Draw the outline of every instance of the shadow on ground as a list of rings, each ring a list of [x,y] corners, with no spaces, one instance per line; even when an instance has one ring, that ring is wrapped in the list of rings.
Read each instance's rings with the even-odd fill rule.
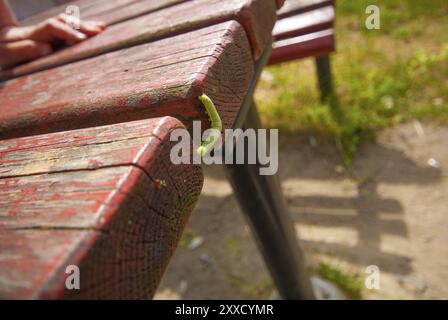
[[[447,192],[448,186],[442,167],[428,165],[428,159],[435,158],[441,164],[448,163],[448,153],[442,146],[448,137],[448,128],[425,127],[424,136],[418,135],[413,124],[406,124],[383,132],[376,142],[367,142],[361,147],[351,169],[342,167],[335,148],[329,143],[318,141],[317,145],[310,143],[310,137],[302,135],[283,136],[280,145],[280,174],[287,203],[307,257],[307,265],[314,266],[323,261],[337,266],[345,271],[362,275],[367,265],[377,265],[382,273],[382,288],[375,292],[365,292],[366,298],[389,298],[448,297],[448,293],[438,279],[448,276],[446,269],[448,256],[443,244],[447,241],[446,231],[448,219],[445,215],[448,202]],[[181,244],[165,275],[156,298],[210,299],[255,298],[267,298],[273,287],[232,191],[219,167],[207,167],[203,194],[192,216]],[[205,242],[196,249],[189,248],[190,240],[200,237]]]

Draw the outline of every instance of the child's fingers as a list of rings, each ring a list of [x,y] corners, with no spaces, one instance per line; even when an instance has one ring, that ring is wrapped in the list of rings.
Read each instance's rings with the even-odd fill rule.
[[[106,28],[107,24],[103,22],[92,21],[70,20],[71,18],[65,15],[61,15],[56,18],[49,19],[35,26],[17,27],[6,27],[0,29],[0,42],[11,42],[30,39],[31,40],[51,43],[60,40],[70,43],[75,43],[84,40],[101,32]]]
[[[29,36],[33,29],[33,27],[25,26],[26,27],[7,26],[9,27],[4,27],[0,29],[0,42],[12,42],[16,41],[25,40]]]
[[[74,29],[67,24],[62,22],[55,18],[54,19],[50,19],[37,26],[33,33],[30,37],[34,40],[39,41],[51,42],[55,40],[61,40],[77,42],[87,39],[87,35]]]
[[[3,69],[11,67],[23,62],[36,59],[43,56],[50,54],[52,52],[52,48],[49,44],[30,40],[23,40],[21,41],[12,42],[4,43],[0,43],[0,67]]]
[[[105,23],[93,21],[81,21],[80,24],[80,31],[90,36],[93,36],[100,33],[105,29],[107,25]]]
[[[58,16],[58,20],[68,25],[72,28],[77,30],[89,36],[93,36],[103,31],[107,26],[108,25],[104,22],[96,21],[85,21],[78,19],[74,17],[68,16],[64,14],[62,14]]]

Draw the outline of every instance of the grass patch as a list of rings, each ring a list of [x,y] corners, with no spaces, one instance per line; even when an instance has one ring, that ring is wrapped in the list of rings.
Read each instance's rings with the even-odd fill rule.
[[[333,72],[338,103],[320,103],[316,83],[313,59],[308,59],[270,67],[265,70],[256,93],[256,97],[263,123],[270,128],[279,128],[281,132],[308,132],[333,139],[341,152],[341,156],[345,163],[350,163],[360,143],[366,138],[374,136],[376,131],[411,119],[426,119],[440,123],[448,123],[448,40],[446,36],[448,7],[445,0],[426,1],[412,0],[403,0],[377,1],[381,11],[381,30],[368,30],[363,26],[366,16],[365,11],[368,1],[338,0],[337,5],[337,53],[332,56]]]
[[[317,271],[318,275],[327,280],[333,283],[339,287],[351,299],[362,299],[362,292],[363,284],[361,280],[358,275],[353,275],[342,271],[335,267],[328,264],[321,262]]]
[[[258,281],[254,280],[252,276],[248,275],[245,276],[228,273],[227,272],[226,277],[232,287],[234,287],[236,291],[241,292],[243,299],[247,299],[249,300],[254,299],[258,299],[265,300],[269,298],[272,293],[274,289],[272,282],[268,279]]]
[[[243,243],[241,240],[237,239],[227,239],[225,242],[227,247],[230,254],[234,259],[238,261],[240,260],[242,255]]]

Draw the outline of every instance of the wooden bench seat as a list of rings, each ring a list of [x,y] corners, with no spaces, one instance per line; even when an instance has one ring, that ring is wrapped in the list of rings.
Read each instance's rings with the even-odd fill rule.
[[[188,1],[190,0],[112,0],[79,0],[60,5],[27,18],[21,21],[22,24],[27,25],[32,25],[66,12],[67,7],[70,5],[78,7],[82,20],[90,20],[92,19],[106,22],[109,25],[115,24],[124,21],[146,14],[157,11],[182,2]]]
[[[233,20],[238,21],[244,29],[250,44],[254,59],[258,58],[271,40],[271,34],[276,18],[275,14],[276,4],[274,0],[191,0],[174,5],[162,10],[154,11],[137,18],[113,25],[97,36],[88,39],[76,45],[62,50],[51,55],[0,73],[0,80],[8,79],[99,55],[124,48],[158,40],[205,27],[214,25],[221,22]],[[190,37],[190,46],[196,46],[196,37]]]
[[[170,159],[170,133],[175,129],[184,127],[175,118],[166,117],[100,127],[0,141],[0,298],[117,298],[132,299],[151,298],[175,248],[188,217],[201,191],[203,178],[200,166],[192,165],[173,165]],[[80,268],[80,290],[67,290],[65,286],[66,267],[73,264]]]
[[[288,0],[285,5],[278,13],[278,20],[273,31],[274,43],[270,59],[268,63],[271,65],[312,56],[315,57],[327,55],[335,50],[335,44],[333,27],[335,16],[334,1],[312,0]]]
[[[321,92],[321,101],[326,102],[334,98],[329,54],[335,51],[334,21],[335,17],[335,5],[334,0],[288,0],[282,8],[277,12],[278,20],[274,28],[273,33],[274,42],[272,46],[272,51],[267,64],[272,65],[309,57],[315,57],[319,88]]]
[[[334,5],[335,0],[287,0],[281,8],[277,12],[278,19],[282,19],[291,16],[321,8],[330,5]]]
[[[328,6],[300,14],[280,19],[279,19],[274,28],[273,33],[275,41],[279,41],[281,40],[308,34],[319,31],[332,28],[335,17],[334,6]]]
[[[204,93],[208,94],[216,104],[225,128],[231,128],[253,75],[253,60],[249,43],[241,25],[233,20],[209,27],[155,42],[129,48],[11,80],[1,84],[0,95],[1,106],[0,121],[0,137],[14,137],[87,127],[168,115],[180,119],[189,127],[193,119],[204,119],[203,129],[207,129],[208,117],[197,97]]]
[[[320,31],[279,41],[273,44],[273,49],[268,64],[272,65],[304,58],[324,56],[329,54],[335,50],[334,41],[334,34],[332,29],[329,29]]]

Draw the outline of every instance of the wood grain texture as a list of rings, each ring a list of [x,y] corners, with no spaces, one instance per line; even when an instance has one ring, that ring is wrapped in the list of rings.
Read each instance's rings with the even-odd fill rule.
[[[153,41],[231,20],[236,20],[244,27],[252,49],[253,56],[256,60],[271,40],[271,35],[276,19],[276,5],[274,0],[192,0],[127,21],[111,26],[99,35],[45,57],[0,73],[0,79],[8,79],[95,56],[108,52]],[[189,45],[194,46],[194,37]]]
[[[333,25],[335,17],[334,6],[327,6],[318,9],[278,20],[273,31],[274,40],[279,40],[294,37],[319,31],[331,28],[333,28]]]
[[[45,298],[130,299],[143,299],[152,297],[178,241],[184,226],[201,190],[203,178],[201,168],[194,165],[173,165],[169,157],[174,142],[168,141],[172,130],[184,127],[178,120],[167,117],[79,130],[0,141],[0,162],[3,171],[0,175],[0,298],[29,299]],[[67,265],[77,265],[80,269],[81,290],[67,290],[65,286]]]
[[[231,127],[252,79],[253,73],[253,62],[248,41],[242,27],[237,22],[231,21],[217,25],[156,42],[130,48],[5,82],[0,89],[0,136],[5,138],[52,132],[168,115],[178,118],[190,127],[193,120],[200,119],[205,120],[202,129],[206,129],[209,121],[204,109],[197,97],[204,93],[214,101],[222,118],[224,128]]]
[[[80,10],[81,18],[85,20],[92,20],[105,21],[110,25],[137,17],[138,16],[168,7],[189,0],[103,0],[78,0],[58,6],[35,15],[23,20],[21,23],[25,25],[33,25],[55,16],[65,13],[68,5],[76,5]]]
[[[332,29],[328,29],[326,30],[320,31],[306,35],[301,36],[279,41],[274,43],[272,52],[267,65],[272,65],[308,57],[313,57],[327,55],[335,50],[335,43],[334,34]]]
[[[22,21],[26,18],[39,13],[43,11],[48,10],[56,6],[59,6],[65,3],[70,2],[69,0],[41,0],[37,1],[25,0],[13,0],[8,2],[14,13],[16,17],[19,21]]]
[[[335,3],[335,0],[287,0],[281,9],[277,13],[278,17],[283,18],[291,16],[310,11],[330,5],[334,7]]]

